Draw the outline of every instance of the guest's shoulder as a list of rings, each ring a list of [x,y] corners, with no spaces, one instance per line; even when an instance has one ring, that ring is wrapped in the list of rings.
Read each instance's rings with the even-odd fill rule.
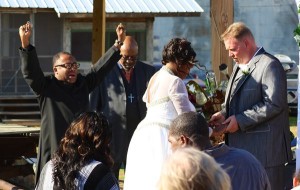
[[[231,150],[232,154],[235,154],[235,156],[240,158],[241,159],[246,162],[251,163],[251,162],[257,164],[257,163],[261,164],[260,163],[253,154],[252,154],[246,150],[237,148],[230,147],[230,152]]]

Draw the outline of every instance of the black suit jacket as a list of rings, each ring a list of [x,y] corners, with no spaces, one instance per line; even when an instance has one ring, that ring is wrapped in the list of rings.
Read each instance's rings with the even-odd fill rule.
[[[56,79],[54,75],[44,76],[39,63],[35,48],[32,45],[26,50],[19,50],[21,62],[21,70],[24,78],[33,91],[36,93],[40,108],[41,114],[41,125],[39,141],[38,161],[36,175],[36,182],[38,179],[41,171],[46,162],[50,160],[51,156],[57,149],[60,141],[64,135],[66,130],[73,119],[83,112],[88,110],[89,106],[89,94],[95,87],[99,85],[106,75],[113,67],[116,61],[120,59],[120,52],[112,46],[98,61],[94,66],[93,72],[91,72],[85,76],[78,73],[77,80],[74,84],[70,85]]]
[[[126,125],[127,121],[126,114],[126,93],[122,77],[120,73],[120,68],[116,64],[112,71],[107,75],[105,79],[90,95],[90,106],[92,110],[100,111],[104,113],[108,118],[112,129],[112,139],[111,146],[112,154],[116,163],[120,163],[125,160],[129,143],[135,129],[129,129]],[[142,98],[146,90],[149,81],[152,76],[155,72],[155,68],[152,66],[139,61],[138,61],[135,66],[134,70],[135,74],[136,89],[139,112],[139,117],[142,121],[146,114],[146,105]]]

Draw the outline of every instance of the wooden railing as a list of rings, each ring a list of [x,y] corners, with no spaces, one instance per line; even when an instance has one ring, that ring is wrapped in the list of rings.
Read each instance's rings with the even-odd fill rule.
[[[37,157],[37,148],[39,139],[40,117],[39,105],[35,96],[0,96],[0,117],[1,121],[0,126],[0,179],[10,182],[17,177],[21,179],[30,179],[30,184],[34,184],[34,172],[32,163],[25,162],[25,159]],[[20,179],[20,182],[15,181],[14,185],[24,185]],[[4,187],[0,185],[0,190]]]
[[[2,121],[2,123],[8,123],[8,124],[12,123],[29,126],[40,126],[40,119],[41,119],[39,107],[37,100],[35,96],[0,96],[0,117]]]

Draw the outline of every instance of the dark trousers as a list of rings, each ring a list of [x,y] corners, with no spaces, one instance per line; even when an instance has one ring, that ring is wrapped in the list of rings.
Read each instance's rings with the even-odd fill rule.
[[[269,167],[265,168],[267,174],[271,185],[272,190],[284,190],[285,188],[285,169],[284,165],[280,165],[280,166]]]

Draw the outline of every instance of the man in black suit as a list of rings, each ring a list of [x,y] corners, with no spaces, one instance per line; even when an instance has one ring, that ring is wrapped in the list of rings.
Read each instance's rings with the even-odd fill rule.
[[[111,145],[112,155],[115,163],[113,169],[117,179],[119,176],[119,170],[122,164],[126,165],[126,158],[128,146],[134,131],[139,123],[146,115],[146,105],[142,98],[148,83],[151,77],[155,72],[155,68],[154,67],[139,61],[137,61],[138,49],[138,45],[134,38],[127,35],[120,50],[122,56],[118,63],[108,74],[105,79],[90,95],[90,103],[91,109],[103,112],[108,118],[112,129],[112,140]]]
[[[122,43],[125,38],[125,27],[120,23],[117,27],[116,31],[118,38],[115,43],[97,62],[93,67],[93,71],[85,75],[81,75],[78,71],[79,65],[74,56],[67,52],[60,52],[53,56],[53,74],[45,76],[40,66],[35,46],[30,44],[30,39],[32,32],[32,25],[28,22],[25,24],[20,26],[19,31],[21,42],[21,46],[19,49],[21,64],[21,70],[25,80],[37,96],[41,113],[41,125],[39,141],[39,146],[37,162],[36,181],[37,183],[41,171],[46,162],[50,160],[51,156],[57,149],[60,141],[64,135],[66,130],[73,119],[83,112],[88,110],[89,106],[89,93],[101,83],[107,73],[113,68],[116,61],[120,59],[120,48]]]

